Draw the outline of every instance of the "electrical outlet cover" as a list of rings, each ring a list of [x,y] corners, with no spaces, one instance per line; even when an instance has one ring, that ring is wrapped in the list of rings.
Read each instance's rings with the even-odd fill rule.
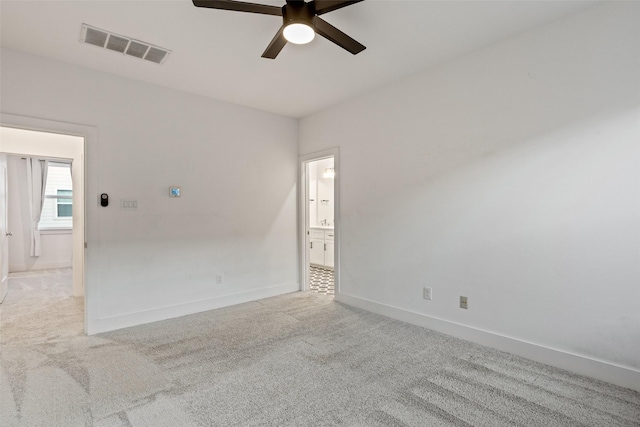
[[[465,296],[460,296],[460,308],[467,309],[468,307],[468,298]]]
[[[423,298],[427,300],[432,300],[432,288],[428,287],[424,287],[423,290]]]

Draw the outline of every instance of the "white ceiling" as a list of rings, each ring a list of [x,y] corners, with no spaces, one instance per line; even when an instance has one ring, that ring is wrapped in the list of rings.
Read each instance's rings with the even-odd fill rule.
[[[275,60],[261,58],[262,53],[282,23],[279,17],[267,15],[195,8],[190,0],[158,1],[2,1],[0,5],[2,46],[97,70],[292,117],[303,117],[448,60],[579,11],[594,3],[585,1],[429,1],[369,0],[323,15],[324,19],[368,47],[355,57],[322,37],[305,46],[288,44]],[[172,54],[162,66],[78,42],[83,23],[172,50]],[[283,1],[258,1],[274,5],[284,5]]]

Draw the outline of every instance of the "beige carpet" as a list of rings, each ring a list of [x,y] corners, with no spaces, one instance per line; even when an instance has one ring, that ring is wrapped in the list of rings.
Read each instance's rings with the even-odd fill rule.
[[[11,276],[9,295],[0,308],[1,354],[0,389],[0,426],[89,426],[110,427],[123,426],[178,427],[201,426],[329,426],[640,426],[640,394],[379,316],[333,302],[333,297],[312,293],[297,293],[91,337],[82,335],[82,302],[70,297],[71,270],[52,270],[39,274],[27,273]]]

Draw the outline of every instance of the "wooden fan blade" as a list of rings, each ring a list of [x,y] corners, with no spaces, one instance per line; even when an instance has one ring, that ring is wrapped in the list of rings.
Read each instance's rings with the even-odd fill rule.
[[[364,0],[316,0],[313,2],[315,5],[316,15],[319,15],[336,10],[362,1]]]
[[[316,16],[313,21],[316,33],[322,36],[355,55],[367,48],[366,47],[330,24],[322,19]]]
[[[262,55],[262,58],[275,59],[287,42],[283,34],[284,26],[282,26],[276,34]]]
[[[275,6],[252,3],[232,0],[193,0],[193,4],[198,7],[217,9],[264,14],[270,15],[282,16],[282,8]]]

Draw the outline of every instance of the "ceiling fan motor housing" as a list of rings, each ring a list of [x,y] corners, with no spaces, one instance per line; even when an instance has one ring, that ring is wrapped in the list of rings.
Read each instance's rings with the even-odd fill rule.
[[[291,1],[282,7],[283,22],[283,26],[285,26],[296,23],[308,25],[309,27],[314,28],[313,21],[316,11],[314,2],[305,3],[304,1]]]

